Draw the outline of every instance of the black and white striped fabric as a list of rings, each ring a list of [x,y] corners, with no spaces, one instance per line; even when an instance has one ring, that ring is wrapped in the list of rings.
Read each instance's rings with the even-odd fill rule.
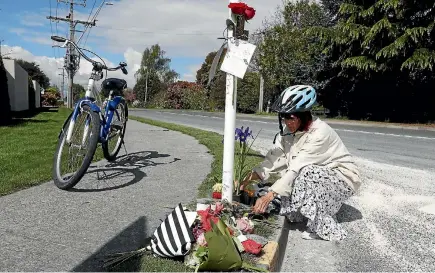
[[[157,255],[166,258],[170,258],[178,256],[185,256],[189,251],[193,242],[195,241],[192,231],[189,226],[188,222],[181,203],[166,217],[166,218],[154,232],[151,242],[151,251]]]

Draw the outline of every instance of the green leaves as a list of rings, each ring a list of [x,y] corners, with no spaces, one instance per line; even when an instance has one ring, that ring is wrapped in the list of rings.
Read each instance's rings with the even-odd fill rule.
[[[435,62],[435,51],[432,50],[432,51],[426,48],[421,48],[414,51],[413,55],[409,58],[402,64],[401,69],[408,68],[406,69],[413,70],[419,70],[428,69],[432,70]]]
[[[198,270],[205,271],[226,271],[224,272],[241,269],[242,265],[242,259],[224,222],[220,218],[216,225],[211,219],[210,223],[212,227],[211,231],[205,233],[205,237],[207,242],[208,250],[206,255],[205,250],[201,252],[202,263],[199,265]]]
[[[330,39],[335,33],[331,32],[329,28],[321,28],[330,25],[331,19],[321,6],[315,3],[308,1],[302,1],[292,2],[288,1],[281,12],[282,21],[264,30],[263,42],[259,46],[259,64],[263,77],[271,84],[284,88],[290,85],[299,83],[310,84],[314,84],[316,75],[319,70],[319,67],[324,64],[320,61],[322,50],[322,43]]]
[[[341,62],[341,64],[344,68],[355,67],[357,70],[362,71],[372,70],[379,71],[382,67],[376,63],[376,61],[366,56],[355,56],[357,57],[353,57],[347,58]]]

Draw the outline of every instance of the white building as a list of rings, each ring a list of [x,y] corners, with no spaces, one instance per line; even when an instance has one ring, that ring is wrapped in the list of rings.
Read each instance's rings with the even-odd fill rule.
[[[35,91],[35,108],[40,108],[41,104],[41,88],[39,84],[36,80],[31,81],[33,82],[33,86]]]
[[[11,111],[23,111],[29,109],[28,83],[28,74],[21,66],[17,64],[15,60],[7,59],[3,59],[4,65],[6,72],[8,80],[8,90],[10,101]],[[37,97],[39,98],[39,94]]]

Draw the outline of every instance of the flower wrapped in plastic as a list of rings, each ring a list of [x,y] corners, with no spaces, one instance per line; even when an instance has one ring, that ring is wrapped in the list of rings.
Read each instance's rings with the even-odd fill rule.
[[[196,254],[200,261],[197,270],[202,271],[226,271],[240,270],[241,268],[252,271],[266,271],[264,270],[250,265],[242,260],[241,256],[225,223],[220,218],[216,224],[210,219],[211,230],[205,233],[205,237],[207,242],[207,247],[199,247]]]

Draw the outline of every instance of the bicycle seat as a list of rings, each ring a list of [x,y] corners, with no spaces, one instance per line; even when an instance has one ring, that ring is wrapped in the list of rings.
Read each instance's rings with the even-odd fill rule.
[[[110,91],[113,91],[113,95],[116,96],[122,96],[123,94],[123,90],[128,87],[127,86],[127,82],[123,79],[115,78],[108,78],[103,81],[101,85],[102,89],[102,92],[105,97],[109,97]]]

